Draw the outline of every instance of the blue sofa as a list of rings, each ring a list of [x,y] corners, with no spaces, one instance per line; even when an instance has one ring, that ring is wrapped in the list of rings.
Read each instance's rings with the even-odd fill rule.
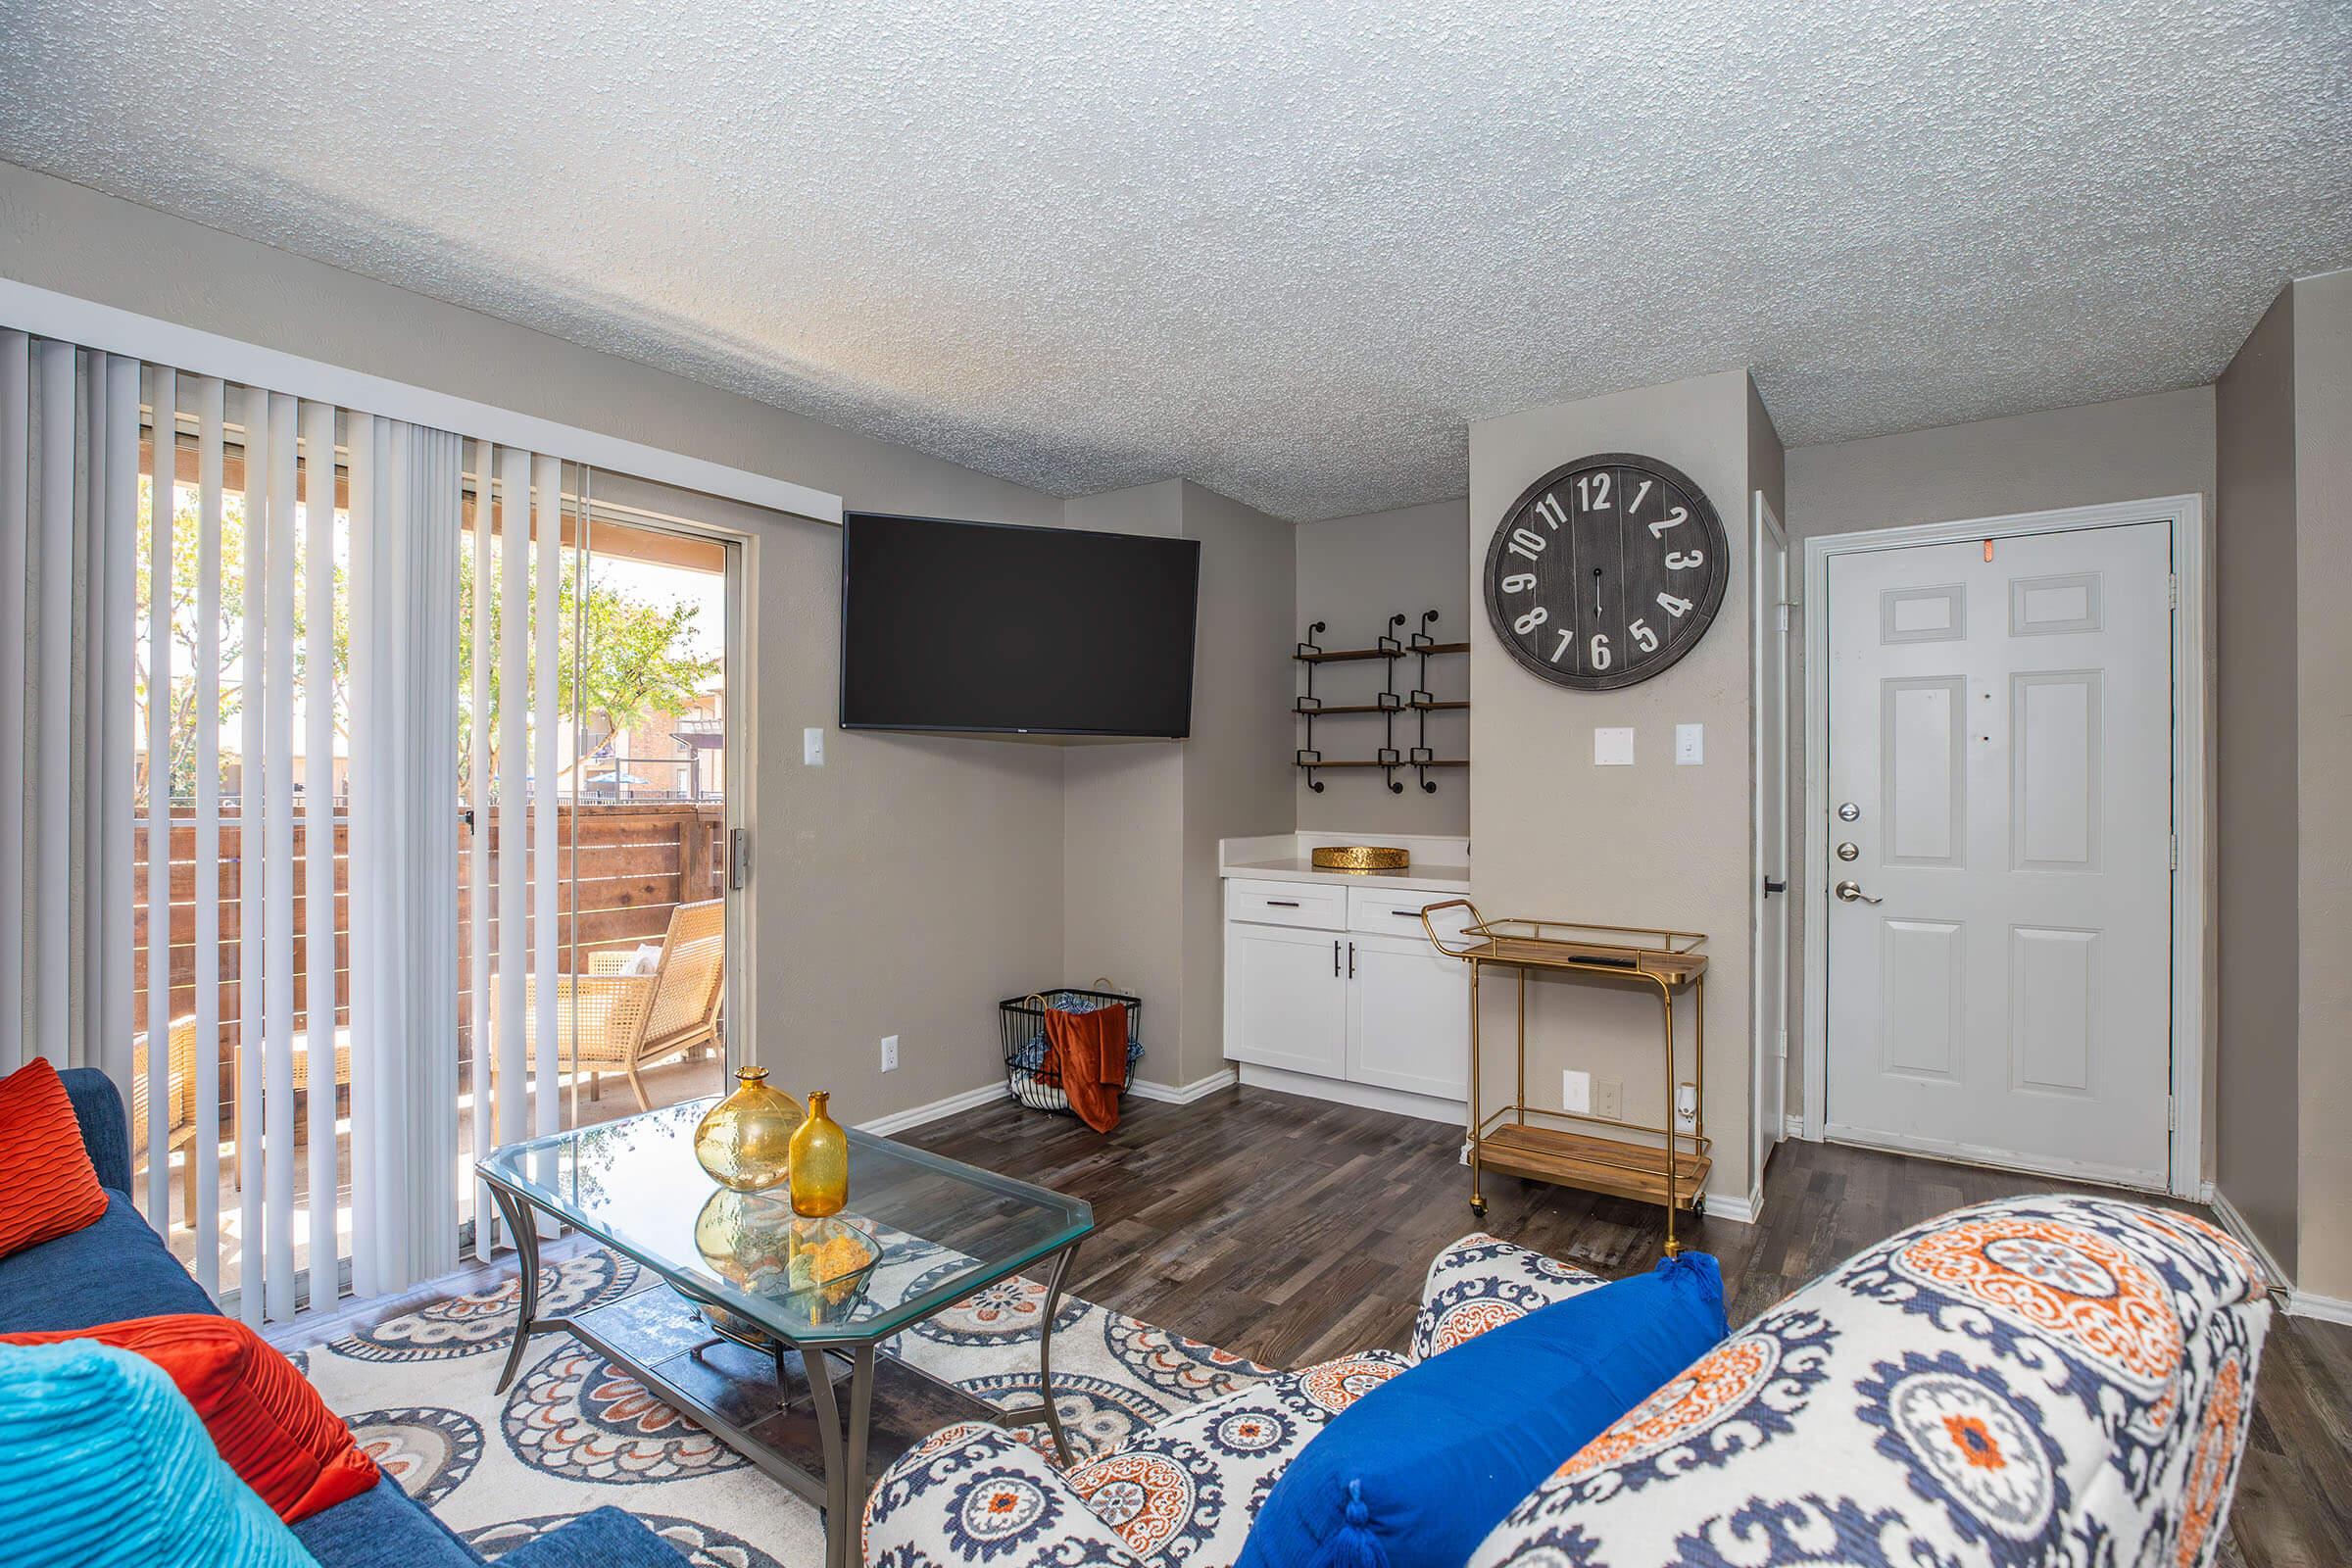
[[[109,1201],[104,1217],[81,1230],[0,1258],[0,1333],[62,1331],[153,1315],[219,1312],[217,1306],[136,1211],[128,1195],[131,1169],[126,1114],[113,1083],[94,1069],[73,1069],[61,1074],[74,1104],[84,1141]],[[369,1492],[294,1523],[292,1530],[324,1568],[476,1568],[486,1561],[387,1476]],[[500,1568],[678,1568],[682,1557],[631,1515],[607,1505],[503,1555]]]

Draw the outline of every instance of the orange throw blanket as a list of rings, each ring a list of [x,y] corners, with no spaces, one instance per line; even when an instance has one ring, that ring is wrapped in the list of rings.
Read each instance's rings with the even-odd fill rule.
[[[1086,1012],[1051,1009],[1044,1015],[1048,1047],[1039,1081],[1061,1087],[1073,1109],[1092,1130],[1105,1134],[1117,1125],[1126,1071],[1127,1038],[1127,1008],[1120,1004]]]

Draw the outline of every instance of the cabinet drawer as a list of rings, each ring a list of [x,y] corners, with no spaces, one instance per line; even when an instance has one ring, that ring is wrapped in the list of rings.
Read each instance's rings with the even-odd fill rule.
[[[1255,880],[1228,879],[1226,913],[1231,920],[1333,930],[1347,928],[1347,888],[1322,884],[1289,884]]]
[[[1429,891],[1357,886],[1346,889],[1348,896],[1348,927],[1353,931],[1428,939],[1419,911],[1425,905],[1443,903],[1460,895]],[[1453,906],[1437,917],[1438,929],[1450,942],[1469,920],[1468,908]]]

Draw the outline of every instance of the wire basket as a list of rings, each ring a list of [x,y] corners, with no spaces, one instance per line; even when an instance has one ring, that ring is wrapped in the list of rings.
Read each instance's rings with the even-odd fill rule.
[[[1050,1008],[1086,1013],[1120,1004],[1127,1010],[1128,1042],[1122,1093],[1133,1080],[1136,1065],[1144,1051],[1140,1038],[1140,999],[1110,989],[1107,978],[1098,978],[1095,989],[1064,988],[1006,1000],[1000,1004],[1001,1032],[1008,1092],[1023,1107],[1062,1114],[1071,1114],[1065,1091],[1057,1084],[1040,1080],[1047,1054],[1046,1013]]]

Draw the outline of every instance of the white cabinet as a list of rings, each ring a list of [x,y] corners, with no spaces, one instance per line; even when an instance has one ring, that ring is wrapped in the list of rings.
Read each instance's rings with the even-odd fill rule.
[[[1452,1100],[1466,1098],[1466,977],[1462,962],[1437,955],[1425,938],[1360,934],[1348,937],[1346,1063],[1347,1080]]]
[[[1323,931],[1229,921],[1227,928],[1225,1018],[1227,1054],[1238,1060],[1334,1078],[1344,1071],[1348,1002],[1343,954],[1345,938]]]
[[[1238,1062],[1327,1081],[1330,1098],[1383,1105],[1378,1091],[1421,1098],[1396,1106],[1430,1112],[1424,1102],[1460,1102],[1466,1098],[1468,995],[1465,967],[1434,952],[1420,924],[1419,906],[1451,897],[1441,893],[1257,881],[1229,883],[1225,926],[1225,1054]],[[1278,1087],[1318,1094],[1317,1086],[1284,1081]],[[1344,1093],[1347,1085],[1366,1086],[1374,1098]]]

